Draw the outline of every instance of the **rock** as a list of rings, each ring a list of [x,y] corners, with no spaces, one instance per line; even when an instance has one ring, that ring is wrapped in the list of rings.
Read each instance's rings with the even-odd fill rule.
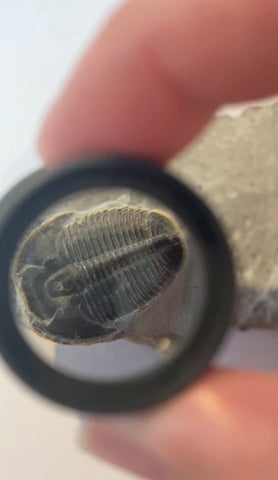
[[[238,299],[236,311],[236,322],[240,328],[256,327],[271,328],[278,328],[278,223],[277,219],[278,201],[278,104],[261,107],[250,107],[238,116],[221,115],[216,117],[205,131],[190,147],[175,158],[170,165],[170,172],[190,183],[200,195],[207,200],[226,229],[234,254],[236,268],[238,289]]]

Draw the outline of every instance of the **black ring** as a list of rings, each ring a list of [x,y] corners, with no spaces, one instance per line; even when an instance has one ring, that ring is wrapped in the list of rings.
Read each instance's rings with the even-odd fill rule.
[[[53,171],[39,171],[24,180],[11,190],[0,203],[0,307],[1,311],[0,332],[0,345],[2,355],[17,375],[39,393],[63,405],[83,411],[106,413],[114,413],[145,408],[162,401],[181,390],[200,375],[207,366],[229,326],[234,298],[234,275],[231,254],[220,225],[210,210],[199,197],[184,184],[145,160],[124,157],[100,156]],[[9,298],[9,282],[10,268],[17,245],[24,232],[37,215],[55,201],[76,191],[88,188],[109,186],[133,188],[151,196],[162,202],[174,211],[189,227],[198,240],[203,253],[208,274],[213,281],[209,282],[207,300],[200,325],[189,347],[174,358],[167,364],[154,371],[131,380],[107,383],[91,382],[73,378],[57,371],[42,361],[30,348],[19,332],[11,308]]]

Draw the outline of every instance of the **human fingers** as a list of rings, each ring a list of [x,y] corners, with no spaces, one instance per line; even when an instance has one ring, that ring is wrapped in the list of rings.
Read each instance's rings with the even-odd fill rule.
[[[82,432],[82,443],[89,452],[117,465],[152,480],[235,480],[273,480],[278,478],[278,383],[276,375],[227,371],[213,371],[206,375],[186,392],[181,394],[169,402],[147,412],[132,416],[114,418],[92,418],[87,420]]]
[[[147,155],[154,158],[159,163],[164,162],[193,138],[206,123],[215,109],[223,102],[238,101],[271,94],[277,91],[278,69],[277,57],[278,41],[278,3],[274,0],[236,0],[223,2],[216,0],[134,0],[129,2],[113,17],[99,37],[89,48],[73,74],[65,89],[49,113],[40,131],[39,148],[46,165],[52,165],[98,151],[124,152]]]
[[[47,165],[52,165],[96,151],[118,151],[152,156],[158,163],[162,163],[193,138],[221,103],[275,93],[278,75],[276,62],[278,5],[269,0],[264,2],[247,0],[222,2],[216,0],[174,1],[132,1],[110,22],[98,40],[89,49],[45,123],[40,136],[40,150]],[[215,373],[216,382],[212,390],[221,401],[233,420],[231,429],[217,428],[218,416],[214,418],[216,424],[200,411],[198,396],[190,396],[194,389],[145,417],[132,418],[132,424],[138,427],[127,427],[128,421],[117,422],[116,433],[106,435],[112,423],[89,423],[89,449],[94,453],[148,477],[163,480],[162,470],[168,478],[183,478],[192,474],[194,478],[220,478],[271,479],[277,477],[277,378],[260,375],[234,373],[233,379],[228,373]],[[123,433],[127,438],[124,448],[122,442],[112,440],[123,427],[134,434]],[[240,400],[240,404],[230,395],[221,395],[227,383]],[[139,444],[143,453],[131,453],[132,440]],[[259,401],[252,407],[252,399],[248,393],[249,389]],[[200,393],[206,385],[204,380],[196,385]],[[204,396],[203,407],[210,405],[208,397]],[[146,471],[139,471],[138,458]],[[173,419],[174,427],[168,432],[168,428]],[[142,441],[152,439],[152,446]],[[157,461],[162,466],[157,474]],[[255,424],[258,434],[250,428]],[[179,417],[184,407],[185,417]],[[192,430],[185,429],[189,421]],[[172,450],[167,438],[172,438]],[[177,443],[176,435],[183,440]],[[143,427],[140,435],[139,424]]]

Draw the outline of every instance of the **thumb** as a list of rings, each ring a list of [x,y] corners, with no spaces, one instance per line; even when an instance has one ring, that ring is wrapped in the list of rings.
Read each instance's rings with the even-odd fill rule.
[[[183,480],[188,479],[205,480],[249,480],[274,479],[278,478],[278,381],[276,376],[253,373],[226,371],[215,371],[208,374],[190,389],[170,402],[150,411],[133,416],[129,415],[115,418],[89,418],[83,427],[82,442],[86,450],[108,461],[151,480]]]

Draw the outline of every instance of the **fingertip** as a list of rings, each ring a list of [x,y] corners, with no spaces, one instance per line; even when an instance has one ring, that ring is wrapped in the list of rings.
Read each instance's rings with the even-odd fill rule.
[[[96,421],[98,420],[92,420],[83,426],[78,442],[82,449],[112,464],[148,479],[153,480],[178,480],[178,478],[169,466],[167,465],[166,461],[150,449],[143,445],[136,436],[136,430],[134,430],[132,436],[108,420]]]
[[[277,453],[278,435],[278,380],[276,375],[225,370],[209,372],[187,390],[161,405],[142,413],[110,418],[86,419],[86,433],[90,451],[115,464],[141,474],[135,467],[148,458],[163,460],[160,475],[167,470],[168,478],[206,478],[206,480],[232,480],[236,478],[259,480],[263,478],[276,478],[278,471]],[[146,478],[165,478],[151,475],[145,471]],[[134,441],[138,450],[131,450],[134,446]],[[115,444],[119,446],[121,441],[120,452]],[[121,460],[118,456],[121,451]]]
[[[276,59],[277,46],[278,8],[276,0],[268,0],[264,2],[249,0],[237,0],[233,2],[169,0],[134,0],[126,3],[112,19],[96,41],[91,45],[78,65],[60,97],[47,116],[39,135],[38,148],[46,164],[53,165],[96,152],[119,152],[159,158],[161,165],[194,138],[206,124],[215,110],[221,103],[246,100],[273,94],[277,91],[278,69]]]

